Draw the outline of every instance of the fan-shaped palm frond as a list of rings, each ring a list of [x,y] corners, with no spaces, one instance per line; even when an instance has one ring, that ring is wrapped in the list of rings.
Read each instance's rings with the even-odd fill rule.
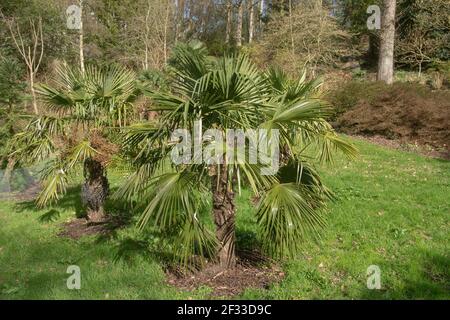
[[[128,125],[133,111],[133,103],[139,93],[136,87],[136,78],[134,72],[117,65],[112,65],[102,68],[95,66],[87,66],[84,72],[64,64],[55,69],[57,76],[52,85],[44,84],[37,86],[37,92],[46,109],[43,114],[31,119],[27,127],[15,137],[18,147],[15,152],[20,158],[30,162],[37,162],[52,159],[44,162],[43,189],[38,198],[38,204],[43,205],[59,199],[65,191],[70,172],[76,170],[84,170],[86,180],[83,194],[89,207],[90,199],[96,203],[90,207],[100,213],[102,204],[108,192],[107,188],[108,184],[105,174],[105,167],[108,163],[110,158],[117,148],[110,140],[117,136],[112,129]],[[88,193],[99,195],[91,197]]]
[[[152,101],[153,108],[161,113],[158,123],[150,128],[142,124],[130,127],[124,139],[124,149],[134,150],[131,159],[136,171],[120,189],[116,196],[138,199],[145,205],[138,224],[142,228],[151,222],[161,230],[176,229],[183,224],[186,231],[177,238],[177,248],[192,248],[183,252],[181,260],[186,261],[186,252],[191,252],[202,243],[209,243],[200,220],[192,220],[198,213],[199,196],[204,197],[208,189],[212,197],[213,216],[216,228],[217,255],[226,268],[233,263],[234,250],[235,192],[248,185],[261,199],[257,217],[264,245],[268,252],[275,255],[294,254],[300,247],[301,240],[310,234],[316,235],[325,224],[324,212],[325,202],[331,198],[331,192],[321,183],[319,175],[307,161],[315,159],[305,152],[314,149],[319,160],[331,161],[331,156],[337,149],[352,157],[356,152],[354,148],[336,135],[325,119],[331,114],[331,109],[320,97],[320,80],[307,81],[305,73],[299,80],[291,80],[283,72],[274,69],[264,73],[259,71],[247,56],[241,54],[223,57],[215,60],[209,58],[203,48],[181,45],[175,48],[170,63],[169,91],[149,88],[144,92]],[[172,132],[177,129],[185,129],[191,134],[195,130],[201,134],[207,129],[217,129],[224,138],[228,129],[245,131],[263,129],[269,146],[279,142],[281,173],[294,166],[297,172],[295,181],[286,181],[281,174],[265,175],[263,170],[264,164],[251,162],[249,153],[236,162],[237,147],[234,143],[204,139],[197,141],[204,148],[217,147],[216,159],[223,160],[221,164],[198,162],[198,153],[191,163],[174,164],[170,162],[170,153],[177,141],[173,141]],[[254,143],[248,136],[244,143],[247,148]],[[256,138],[256,144],[260,144],[262,138]],[[233,158],[227,157],[230,151],[234,154]]]
[[[48,204],[59,200],[61,195],[65,194],[68,184],[68,174],[65,170],[64,165],[55,159],[48,162],[45,167],[42,171],[42,180],[43,188],[39,194],[37,198],[37,206],[42,207]]]
[[[300,184],[292,183],[286,183],[284,184],[276,184],[264,194],[257,211],[257,221],[261,232],[260,236],[264,247],[270,254],[277,256],[293,255],[297,252],[305,238],[312,235],[316,237],[320,234],[319,230],[325,226],[325,220],[323,216],[322,204],[316,201],[310,201],[316,198],[312,191],[304,187]]]
[[[147,193],[146,198],[151,199],[143,211],[138,224],[142,230],[150,222],[166,233],[174,236],[174,243],[175,257],[186,266],[194,255],[205,256],[213,256],[217,246],[217,242],[213,235],[205,226],[202,217],[208,207],[205,195],[202,185],[196,183],[197,179],[196,175],[186,171],[164,173],[151,179],[148,182],[143,192]],[[201,262],[201,258],[197,261]]]

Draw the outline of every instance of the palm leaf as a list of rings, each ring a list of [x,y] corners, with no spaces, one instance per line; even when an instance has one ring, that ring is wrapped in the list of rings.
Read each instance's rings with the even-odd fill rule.
[[[260,235],[265,251],[272,255],[280,257],[285,256],[291,256],[297,253],[303,241],[309,237],[319,237],[321,229],[325,226],[325,220],[319,203],[312,204],[308,199],[311,199],[309,190],[295,183],[286,183],[282,184],[275,184],[263,197],[260,201],[256,216],[258,225],[260,230]]]

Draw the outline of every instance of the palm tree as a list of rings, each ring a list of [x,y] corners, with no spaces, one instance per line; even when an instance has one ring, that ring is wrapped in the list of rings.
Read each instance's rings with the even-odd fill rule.
[[[356,156],[356,150],[338,137],[324,118],[330,114],[330,107],[317,97],[320,81],[307,81],[304,74],[298,81],[289,80],[283,72],[274,69],[264,73],[260,72],[246,55],[235,55],[216,59],[208,57],[204,46],[179,44],[175,49],[170,64],[170,91],[148,90],[143,92],[152,99],[153,109],[161,114],[156,123],[147,122],[135,124],[127,128],[123,145],[131,154],[135,171],[114,196],[145,204],[137,226],[142,229],[151,224],[173,240],[171,247],[179,261],[185,265],[196,262],[198,257],[213,257],[223,269],[231,268],[236,264],[235,247],[236,194],[244,186],[248,186],[259,201],[256,217],[264,249],[272,255],[279,256],[294,254],[299,248],[302,239],[309,234],[316,235],[325,222],[323,208],[332,194],[322,183],[311,162],[315,160],[330,161],[335,150],[339,149],[349,156]],[[276,143],[275,130],[279,131],[280,169],[275,175],[263,175],[262,166],[249,160],[250,155],[239,161],[227,157],[227,151],[237,150],[227,142],[216,156],[223,164],[205,163],[197,161],[176,164],[172,160],[173,151],[180,141],[174,140],[172,134],[175,129],[184,128],[191,132],[199,125],[203,128],[213,128],[226,135],[226,129],[265,129],[268,145]],[[213,139],[203,139],[202,147],[218,146],[219,142]],[[211,212],[215,228],[215,234],[208,229],[207,219]]]
[[[15,153],[25,161],[35,163],[43,161],[45,165],[42,172],[43,182],[43,188],[37,199],[37,205],[42,206],[57,200],[66,190],[70,178],[74,177],[74,173],[82,168],[85,180],[82,189],[82,201],[87,207],[87,218],[92,221],[99,221],[105,219],[103,206],[109,191],[109,186],[106,174],[106,167],[110,161],[111,157],[119,148],[111,140],[116,134],[110,129],[129,125],[134,99],[136,98],[135,77],[134,73],[122,67],[112,65],[105,68],[100,68],[93,66],[88,66],[84,72],[64,65],[56,70],[57,76],[54,85],[41,85],[37,88],[37,92],[46,109],[42,115],[32,117],[24,131],[16,135],[15,142],[17,149]]]

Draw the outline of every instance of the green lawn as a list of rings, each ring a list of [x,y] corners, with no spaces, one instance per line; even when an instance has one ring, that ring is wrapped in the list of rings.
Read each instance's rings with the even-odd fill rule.
[[[320,243],[306,243],[302,254],[281,264],[287,276],[281,283],[264,290],[249,289],[238,298],[281,299],[424,299],[450,299],[450,162],[387,149],[355,140],[362,156],[352,163],[339,158],[336,167],[321,168],[327,185],[337,193],[338,200],[330,205],[329,225]],[[32,203],[0,202],[0,299],[149,299],[208,298],[208,288],[202,288],[194,292],[180,292],[165,283],[163,270],[157,256],[136,251],[128,260],[116,259],[118,248],[129,240],[143,238],[131,227],[119,231],[110,238],[90,236],[77,241],[56,236],[62,223],[73,218],[77,209],[78,190],[74,189],[51,211],[54,221],[48,221],[42,218],[50,209],[36,210]],[[248,200],[250,194],[244,191],[238,202],[238,243],[245,243],[255,230],[252,213],[253,209]],[[66,268],[72,264],[79,265],[82,273],[82,290],[68,290],[66,286]],[[381,290],[368,290],[366,286],[366,270],[371,265],[378,265],[381,270]],[[111,175],[114,184],[123,179],[118,173]]]

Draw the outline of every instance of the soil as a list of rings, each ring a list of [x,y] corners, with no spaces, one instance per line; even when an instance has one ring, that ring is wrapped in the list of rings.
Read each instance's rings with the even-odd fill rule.
[[[103,234],[107,233],[109,229],[106,228],[106,223],[89,224],[86,219],[77,219],[70,221],[63,224],[63,230],[58,235],[61,237],[66,237],[74,239],[78,239],[84,236],[92,235]]]
[[[419,87],[402,85],[395,85],[370,99],[360,98],[355,106],[341,115],[334,124],[337,130],[352,135],[357,135],[369,137],[382,137],[386,139],[397,141],[401,145],[415,145],[424,150],[428,149],[438,156],[446,157],[450,151],[450,91],[426,91]]]
[[[362,136],[354,135],[353,137],[392,149],[400,150],[410,152],[414,152],[430,158],[437,158],[441,159],[450,160],[450,151],[440,150],[435,149],[429,146],[425,146],[417,144],[404,143],[399,140],[388,139],[384,137],[378,135],[372,136]]]
[[[123,222],[114,220],[109,220],[102,222],[90,222],[83,218],[72,220],[63,224],[62,225],[63,230],[57,235],[61,237],[65,237],[77,240],[84,236],[95,235],[108,235],[112,233],[115,229],[120,228],[123,224]]]
[[[202,270],[187,274],[183,274],[176,270],[167,270],[167,283],[185,291],[192,291],[201,287],[207,287],[212,288],[211,297],[226,297],[238,295],[248,288],[266,289],[273,283],[278,283],[284,278],[284,274],[279,266],[255,252],[240,252],[238,255],[237,264],[235,268],[224,271],[220,269],[217,265],[211,264],[206,265]]]

